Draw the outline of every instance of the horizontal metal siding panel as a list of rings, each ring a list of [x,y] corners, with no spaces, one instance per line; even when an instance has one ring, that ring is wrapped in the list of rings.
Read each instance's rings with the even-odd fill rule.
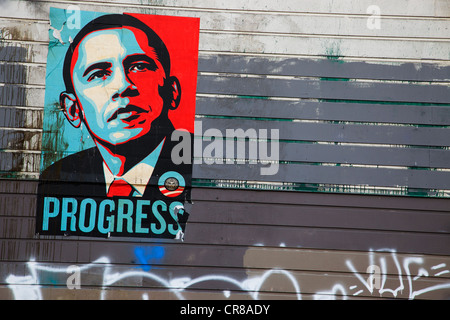
[[[200,201],[196,200],[189,222],[202,223],[230,224],[301,227],[335,228],[398,231],[441,233],[450,235],[450,212],[434,212],[415,210],[376,209],[326,206],[316,205],[298,205],[276,204],[245,202],[241,203],[235,203],[211,201]]]
[[[418,0],[411,1],[403,0],[394,2],[386,0],[378,0],[374,1],[366,0],[361,1],[355,0],[337,3],[331,0],[318,1],[308,0],[300,2],[293,0],[281,2],[274,2],[267,0],[261,1],[257,3],[250,3],[234,0],[225,2],[204,0],[199,1],[185,0],[181,1],[177,0],[166,0],[160,3],[138,3],[134,0],[122,0],[123,6],[129,8],[137,8],[153,10],[160,8],[170,8],[174,11],[182,9],[196,9],[204,11],[210,11],[217,10],[225,12],[232,11],[252,12],[253,11],[281,15],[294,12],[303,13],[325,13],[339,15],[367,15],[367,8],[371,5],[377,5],[381,8],[386,8],[387,12],[382,14],[387,16],[428,17],[447,17],[448,11],[445,1],[440,1],[426,0],[425,2]],[[111,3],[111,5],[117,5],[114,0],[103,0],[101,1],[92,1],[88,4],[82,4],[83,11],[87,8],[96,8],[95,5],[104,7]],[[49,4],[57,5],[59,3],[67,6],[66,2],[60,1],[45,1],[47,2],[36,8],[35,13],[43,17]],[[27,3],[20,3],[21,8],[14,4],[11,8],[26,10],[35,7]],[[25,16],[23,13],[20,17],[35,18],[36,16]]]
[[[0,62],[0,83],[22,84],[35,85],[42,85],[45,83],[46,69],[44,65],[38,64],[28,64],[25,62],[9,62],[8,60],[4,61]]]
[[[209,115],[233,117],[263,118],[284,119],[317,120],[381,123],[436,125],[450,125],[450,108],[446,105],[422,105],[418,103],[391,103],[387,102],[375,103],[366,103],[362,101],[333,102],[309,100],[300,98],[289,101],[264,97],[238,96],[226,96],[214,95],[208,96],[198,95],[196,102],[196,115]]]
[[[263,129],[268,130],[267,136],[270,137],[270,129],[279,130],[279,140],[310,141],[344,142],[378,144],[388,144],[432,146],[450,146],[450,129],[445,127],[428,127],[381,125],[349,124],[318,123],[281,121],[265,121],[241,119],[227,119],[201,118],[202,136],[215,136],[219,133],[216,131],[206,131],[210,128],[218,129],[224,137],[227,129],[236,129],[240,128],[244,130],[253,129],[258,132]],[[200,136],[201,132],[196,132],[196,135]]]
[[[387,38],[399,38],[407,40],[443,39],[448,28],[446,18],[436,18],[432,19],[422,18],[413,18],[405,19],[394,17],[383,16],[383,28],[367,28],[368,17],[350,15],[344,18],[338,15],[323,15],[318,20],[316,15],[288,13],[278,15],[271,12],[235,12],[224,9],[220,11],[208,10],[185,10],[181,8],[177,10],[161,8],[152,10],[152,14],[165,15],[173,15],[189,17],[200,17],[200,30],[211,31],[238,31],[245,33],[291,34],[295,36],[315,35],[319,37],[330,37],[338,35],[350,37]],[[0,17],[0,24],[12,31],[6,34],[9,40],[43,41],[48,40],[48,17],[42,17],[38,14],[31,19],[25,21],[10,17]],[[121,9],[128,12],[141,12],[138,8],[123,7],[117,6],[102,6],[97,8],[90,6],[89,10],[114,13],[121,12]],[[415,26],[406,32],[404,28]],[[330,24],[336,28],[329,28]],[[53,8],[56,4],[50,4]]]
[[[0,148],[9,150],[34,151],[40,151],[41,147],[42,134],[41,130],[32,131],[30,130],[20,130],[20,131],[12,129],[0,129]]]
[[[283,227],[273,227],[233,225],[197,224],[191,223],[187,230],[186,242],[205,244],[252,245],[297,247],[310,248],[333,248],[341,250],[350,250],[369,251],[373,248],[396,248],[399,252],[414,253],[450,255],[450,237],[446,235],[419,233],[392,233],[387,231],[379,232],[364,230],[349,230],[297,227],[293,228]]]
[[[237,165],[209,164],[194,165],[193,170],[193,177],[197,179],[229,179],[249,181],[280,182],[313,183],[347,185],[373,186],[384,187],[402,187],[450,190],[450,172],[419,170],[389,169],[381,168],[337,166],[326,166],[299,164],[294,164],[279,164],[276,173],[272,175],[261,175],[261,167],[268,167],[268,165],[242,164]]]
[[[450,200],[446,199],[396,197],[371,195],[337,194],[326,194],[295,192],[269,191],[239,190],[212,188],[194,188],[192,192],[192,198],[195,203],[196,200],[203,201],[242,202],[262,203],[273,204],[322,205],[337,207],[376,208],[381,210],[385,209],[389,210],[394,209],[398,209],[432,211],[448,211]]]
[[[0,105],[11,105],[24,106],[25,104],[25,88],[20,86],[5,84],[7,85],[1,86],[0,87]]]
[[[7,84],[0,88],[1,92],[5,94],[1,99],[0,97],[1,102],[0,105],[5,106],[30,107],[33,108],[43,108],[44,102],[45,91],[43,87],[30,87],[23,85]]]
[[[39,172],[40,164],[40,155],[31,153],[11,152],[0,152],[0,177],[13,178],[22,172],[25,173],[32,173],[36,174]]]
[[[42,110],[31,110],[23,108],[11,107],[4,107],[0,106],[0,127],[15,128],[40,129],[42,129],[43,119],[43,114]]]
[[[246,74],[269,75],[277,75],[311,77],[319,77],[349,79],[366,79],[389,80],[418,81],[450,81],[450,66],[443,64],[416,63],[386,64],[355,61],[350,61],[331,59],[311,59],[283,57],[263,57],[215,54],[201,54],[199,57],[198,70],[201,72],[212,72]]]
[[[275,35],[267,34],[242,34],[238,32],[222,33],[213,31],[200,33],[200,50],[207,52],[236,53],[275,55],[319,56],[337,59],[340,57],[355,58],[368,58],[378,60],[419,60],[422,58],[426,60],[447,60],[450,47],[450,43],[443,41],[435,41],[431,40],[423,41],[407,41],[395,39],[386,40],[381,38],[347,38],[343,36],[338,36],[330,38],[326,37],[317,37],[313,35],[303,37],[303,36],[294,37],[290,35],[277,35],[275,43],[273,40]]]
[[[377,38],[336,36],[330,37],[318,37],[314,35],[300,36],[281,34],[283,35],[265,34],[248,34],[237,31],[230,32],[210,31],[200,32],[199,53],[214,54],[218,53],[225,54],[236,54],[273,56],[316,57],[326,58],[339,61],[342,57],[353,60],[395,61],[408,62],[431,62],[442,62],[448,59],[449,43],[443,40],[433,39],[422,41],[411,41],[394,38],[390,39]],[[46,42],[38,42],[11,40],[5,40],[5,50],[0,56],[13,56],[12,61],[23,61],[37,63],[45,63],[48,46]],[[21,48],[25,56],[15,57]],[[272,42],[275,36],[277,39],[277,43]]]
[[[265,97],[306,98],[328,99],[341,100],[358,100],[383,101],[433,103],[450,103],[450,87],[446,85],[423,85],[391,83],[384,83],[349,81],[334,81],[302,79],[285,79],[257,78],[242,76],[231,76],[199,75],[198,82],[197,92],[211,94],[229,94]]]
[[[400,147],[386,147],[351,145],[337,145],[333,143],[323,143],[279,142],[279,160],[282,162],[297,162],[330,164],[350,164],[374,166],[374,165],[385,166],[393,166],[429,168],[450,168],[450,150],[426,148]],[[245,144],[245,157],[240,157],[234,156],[236,160],[248,161],[252,159],[249,154],[249,143]],[[224,141],[222,151],[225,159],[228,151]],[[207,146],[209,142],[203,142],[203,146]],[[193,144],[201,143],[196,141]],[[216,157],[217,161],[220,159]]]
[[[104,1],[92,1],[87,5],[77,2],[82,10],[98,11],[115,13],[124,11],[168,15],[192,16],[201,17],[201,28],[208,30],[229,30],[245,32],[254,32],[329,35],[342,34],[363,37],[439,38],[449,29],[444,20],[448,16],[429,18],[422,16],[409,16],[407,20],[397,16],[393,16],[383,13],[382,20],[383,28],[368,28],[368,19],[373,16],[365,13],[360,14],[347,11],[345,15],[329,12],[318,19],[317,15],[302,11],[277,12],[278,7],[274,10],[268,10],[269,6],[256,10],[230,9],[228,4],[217,8],[211,8],[209,2],[207,8],[184,6],[177,3],[177,6],[157,5],[149,3],[138,3],[134,1],[109,3]],[[37,9],[22,3],[6,5],[6,10],[11,12],[7,17],[27,19],[28,24],[34,32],[24,33],[21,37],[27,39],[39,39],[47,34],[45,27],[35,26],[37,20],[47,20],[45,13],[52,6],[66,8],[68,2],[56,1],[41,1]],[[2,21],[2,24],[7,25],[11,28],[21,27],[20,22],[11,19],[11,22]],[[384,8],[392,9],[393,3],[383,4]],[[416,27],[405,30],[410,24]]]
[[[353,15],[349,14],[345,16],[334,14],[321,15],[319,20],[315,14],[288,12],[281,14],[269,11],[239,11],[229,10],[225,7],[217,10],[204,8],[193,9],[162,7],[153,7],[147,10],[145,6],[132,6],[120,5],[116,3],[112,6],[102,3],[104,5],[91,5],[85,7],[89,10],[115,13],[120,11],[136,12],[149,11],[153,14],[164,15],[174,15],[192,17],[199,17],[201,21],[200,29],[207,30],[234,31],[281,34],[329,36],[340,35],[363,37],[403,38],[408,39],[414,38],[418,39],[435,38],[442,39],[448,28],[445,17],[439,18],[411,17],[405,19],[383,15],[383,28],[368,28],[369,16]],[[15,39],[19,36],[24,40],[46,41],[47,32],[47,17],[39,12],[35,12],[35,16],[29,16],[25,23],[31,30],[24,32],[21,28],[24,23],[11,15],[1,18],[0,23],[16,32],[8,34],[8,38]],[[40,2],[41,7],[60,6],[64,8],[63,3],[52,2]],[[409,26],[416,27],[404,30]],[[20,18],[24,19],[24,12]]]
[[[232,224],[224,224],[190,222],[186,228],[185,243],[198,245],[263,246],[273,247],[282,245],[283,247],[294,248],[330,249],[345,250],[369,251],[373,248],[394,248],[399,252],[408,253],[450,255],[450,238],[448,234],[437,233],[382,231],[372,230],[310,227],[288,226],[279,226]],[[32,239],[34,234],[34,218],[20,218],[0,217],[2,224],[0,235],[2,239]]]

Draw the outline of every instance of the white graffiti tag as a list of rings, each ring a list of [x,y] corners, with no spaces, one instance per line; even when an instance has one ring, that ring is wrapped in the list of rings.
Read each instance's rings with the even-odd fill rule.
[[[41,300],[45,298],[42,289],[52,283],[62,283],[62,279],[67,279],[67,289],[79,289],[81,284],[81,274],[91,277],[97,277],[100,288],[100,299],[107,299],[112,288],[121,285],[122,281],[136,282],[138,287],[144,278],[153,281],[173,294],[177,299],[185,299],[185,290],[194,289],[206,281],[223,282],[222,291],[225,298],[230,298],[231,290],[247,294],[253,299],[258,300],[262,292],[266,292],[269,278],[282,277],[283,281],[287,281],[292,285],[294,297],[299,300],[303,299],[300,286],[300,278],[293,272],[277,268],[263,271],[258,275],[239,280],[229,276],[214,274],[203,275],[193,278],[189,276],[177,277],[166,279],[149,267],[143,270],[136,267],[117,268],[117,265],[111,263],[109,258],[102,257],[90,263],[80,266],[59,267],[51,266],[31,260],[27,263],[28,275],[20,276],[12,274],[6,277],[6,282],[11,290],[15,299],[26,299]],[[450,281],[442,281],[442,276],[450,273],[446,263],[426,263],[424,257],[418,256],[398,256],[395,250],[389,249],[371,250],[368,254],[368,268],[358,269],[350,259],[346,260],[345,264],[355,278],[347,279],[346,283],[332,283],[328,289],[316,291],[306,288],[306,292],[313,292],[312,298],[317,300],[326,299],[345,299],[358,296],[401,297],[414,299],[426,293],[439,290],[446,290],[450,293]],[[144,293],[141,298],[148,299],[148,293]]]
[[[380,249],[369,252],[369,266],[367,270],[373,270],[375,267],[379,269],[379,273],[372,275],[367,280],[363,274],[358,272],[353,264],[350,260],[346,260],[346,265],[359,281],[363,289],[355,285],[349,288],[352,290],[360,289],[353,294],[353,296],[357,296],[361,294],[366,290],[372,294],[377,292],[381,296],[388,293],[395,297],[406,289],[409,293],[408,298],[413,299],[421,295],[435,290],[450,289],[450,282],[441,283],[421,288],[415,289],[414,285],[417,280],[430,275],[428,271],[423,266],[425,260],[421,257],[405,257],[402,264],[394,249]],[[448,269],[441,270],[447,266],[444,262],[440,264],[433,266],[430,269],[439,271],[432,276],[438,277],[450,272]],[[376,252],[380,253],[385,252],[389,253],[396,270],[388,270],[388,262],[385,256],[380,256],[376,262],[375,258]],[[389,275],[397,275],[396,286],[386,287],[388,281]],[[418,269],[414,278],[411,269],[413,265]],[[375,276],[380,278],[375,280]],[[390,282],[394,282],[392,278]]]
[[[260,289],[266,280],[272,275],[281,275],[286,277],[293,285],[297,299],[301,301],[300,287],[296,280],[288,271],[277,269],[272,269],[265,272],[260,276],[247,279],[243,281],[239,281],[227,276],[217,275],[208,275],[195,278],[185,277],[175,278],[171,280],[167,280],[151,272],[137,270],[133,269],[123,272],[112,272],[112,265],[107,257],[101,257],[93,262],[78,268],[77,272],[84,272],[91,271],[96,268],[101,268],[103,271],[103,279],[100,299],[106,299],[108,288],[125,279],[136,278],[148,278],[158,283],[175,294],[178,299],[184,299],[183,291],[199,283],[209,281],[222,281],[230,284],[247,293],[254,299],[258,299]],[[49,273],[65,274],[69,273],[67,268],[57,268],[44,265],[31,260],[26,264],[31,274],[26,276],[21,276],[9,275],[6,279],[8,286],[13,292],[15,300],[42,300],[41,283],[38,275],[43,271]],[[230,292],[228,290],[224,290],[225,297],[229,296]],[[144,294],[142,298],[147,299],[148,295]],[[73,266],[68,267],[73,269]]]

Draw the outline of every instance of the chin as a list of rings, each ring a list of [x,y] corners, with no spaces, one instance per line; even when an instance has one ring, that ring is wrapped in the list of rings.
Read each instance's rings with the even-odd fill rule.
[[[139,137],[139,134],[135,133],[135,135],[128,131],[120,131],[118,132],[117,132],[110,134],[108,141],[110,144],[115,145],[119,145],[124,144]]]

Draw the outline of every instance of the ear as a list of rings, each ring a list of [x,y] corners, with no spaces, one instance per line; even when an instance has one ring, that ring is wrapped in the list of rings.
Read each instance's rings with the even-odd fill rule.
[[[181,98],[181,87],[178,78],[171,76],[168,80],[168,84],[171,91],[172,91],[172,96],[171,94],[172,99],[171,103],[169,107],[170,110],[175,110],[179,105]]]
[[[67,119],[71,124],[73,126],[76,128],[80,127],[82,119],[81,110],[75,95],[71,93],[63,92],[60,95],[60,104],[63,111]]]

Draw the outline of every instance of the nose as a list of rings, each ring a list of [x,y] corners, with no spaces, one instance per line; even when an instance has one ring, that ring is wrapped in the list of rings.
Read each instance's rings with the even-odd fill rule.
[[[111,97],[113,101],[115,101],[120,98],[124,98],[136,96],[138,95],[138,91],[136,86],[130,81],[123,71],[124,70],[118,70],[115,74],[115,78],[111,84],[113,87],[117,88],[113,93],[112,97]]]
[[[114,101],[115,101],[119,98],[125,98],[137,96],[139,93],[136,86],[135,86],[131,84],[121,92],[118,91],[113,94],[112,99]]]

